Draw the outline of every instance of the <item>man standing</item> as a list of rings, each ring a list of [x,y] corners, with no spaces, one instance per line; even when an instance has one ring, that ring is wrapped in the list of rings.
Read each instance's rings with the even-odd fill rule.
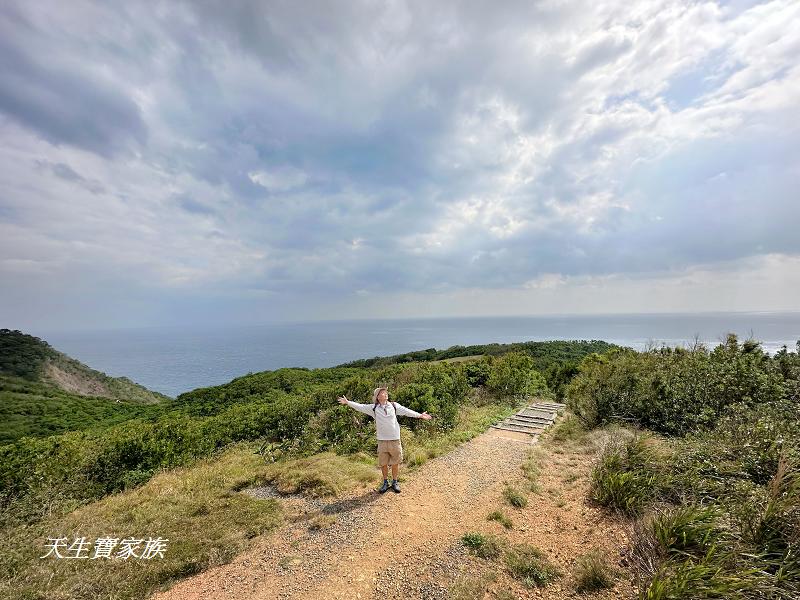
[[[381,468],[384,479],[379,492],[383,493],[391,488],[396,494],[401,491],[397,480],[400,462],[404,459],[400,437],[400,428],[397,416],[401,415],[428,420],[433,417],[426,412],[419,413],[403,406],[398,403],[388,401],[388,390],[385,386],[374,389],[372,405],[357,403],[349,400],[344,396],[337,398],[338,402],[349,406],[360,412],[370,415],[375,419],[378,444],[378,463]],[[391,464],[392,471],[392,484],[388,483],[388,469]]]

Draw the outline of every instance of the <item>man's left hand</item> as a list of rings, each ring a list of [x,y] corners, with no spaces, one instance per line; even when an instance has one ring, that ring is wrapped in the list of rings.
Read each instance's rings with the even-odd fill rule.
[[[421,419],[428,420],[433,418],[432,415],[428,414],[427,412],[423,412],[420,417]]]

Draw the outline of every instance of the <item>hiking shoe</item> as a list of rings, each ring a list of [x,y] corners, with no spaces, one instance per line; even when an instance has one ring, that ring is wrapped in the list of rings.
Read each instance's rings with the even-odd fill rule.
[[[397,480],[394,480],[391,485],[391,489],[396,493],[400,493],[401,490],[400,489],[399,484]]]
[[[384,493],[390,489],[390,484],[389,486],[388,480],[384,480],[382,486],[377,490],[381,493]]]

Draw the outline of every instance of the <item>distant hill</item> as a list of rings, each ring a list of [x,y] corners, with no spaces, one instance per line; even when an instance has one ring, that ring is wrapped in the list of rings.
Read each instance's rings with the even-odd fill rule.
[[[65,431],[107,426],[133,418],[148,416],[163,405],[173,401],[169,396],[149,390],[125,377],[111,377],[84,364],[54,349],[45,341],[17,330],[0,329],[0,445],[13,442],[23,436],[41,436],[61,433]]]
[[[165,395],[148,389],[132,381],[126,377],[111,377],[84,364],[53,348],[45,341],[17,330],[0,329],[0,375],[19,377],[28,381],[51,385],[64,391],[85,396],[101,397],[145,404],[156,403],[172,399]]]
[[[374,367],[413,362],[422,362],[485,356],[496,356],[515,351],[523,352],[533,357],[537,369],[544,371],[552,364],[567,361],[579,361],[588,354],[605,352],[616,346],[602,340],[552,340],[550,341],[532,341],[509,343],[494,343],[464,346],[456,345],[440,350],[433,348],[389,356],[360,359],[337,365],[341,367]]]

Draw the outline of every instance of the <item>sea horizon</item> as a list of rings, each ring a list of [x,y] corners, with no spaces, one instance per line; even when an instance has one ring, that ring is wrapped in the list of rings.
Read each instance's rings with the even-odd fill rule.
[[[23,330],[48,342],[55,348],[108,375],[126,377],[148,388],[173,397],[196,388],[222,384],[249,373],[288,367],[325,368],[359,359],[398,354],[430,348],[441,350],[455,345],[560,340],[600,340],[640,350],[650,345],[689,345],[696,335],[711,349],[723,340],[728,332],[736,333],[743,341],[752,335],[770,355],[785,345],[792,351],[800,337],[800,311],[705,311],[688,313],[677,312],[522,315],[451,317],[328,319],[229,325],[210,324],[194,325],[175,324],[66,331]]]

